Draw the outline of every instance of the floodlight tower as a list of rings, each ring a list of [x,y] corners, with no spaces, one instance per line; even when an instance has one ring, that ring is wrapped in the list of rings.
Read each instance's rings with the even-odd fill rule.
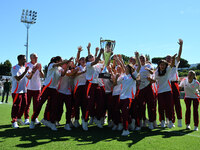
[[[25,10],[23,8],[21,18],[21,22],[24,23],[27,29],[27,40],[25,45],[24,45],[26,48],[26,59],[28,63],[28,41],[29,33],[29,29],[31,25],[31,24],[35,24],[36,22],[37,16],[37,12],[35,11],[29,10],[31,11],[27,10],[29,9]]]

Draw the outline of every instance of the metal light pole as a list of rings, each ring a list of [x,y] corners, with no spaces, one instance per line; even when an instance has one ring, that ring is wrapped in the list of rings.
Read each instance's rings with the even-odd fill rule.
[[[24,23],[27,29],[27,40],[25,45],[24,45],[26,48],[26,59],[28,63],[28,43],[29,29],[31,25],[31,24],[35,24],[36,22],[37,16],[37,12],[35,11],[29,10],[31,11],[27,10],[24,10],[23,8],[21,18],[21,22]]]

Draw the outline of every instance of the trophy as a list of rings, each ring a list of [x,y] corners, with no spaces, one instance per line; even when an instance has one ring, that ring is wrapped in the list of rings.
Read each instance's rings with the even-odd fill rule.
[[[103,40],[101,37],[100,40],[100,47],[104,49],[104,70],[103,68],[102,73],[99,74],[99,78],[104,78],[109,79],[111,78],[111,74],[108,73],[107,67],[111,56],[115,47],[115,43],[117,42],[110,40]]]

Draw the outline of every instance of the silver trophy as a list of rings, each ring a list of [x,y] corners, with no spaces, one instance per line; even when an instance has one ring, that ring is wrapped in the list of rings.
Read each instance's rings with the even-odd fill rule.
[[[107,67],[111,56],[115,47],[116,42],[112,40],[103,40],[101,37],[100,39],[100,47],[104,49],[104,68],[100,74],[99,73],[99,78],[105,78],[109,79],[111,78],[111,74],[109,73],[108,72]]]

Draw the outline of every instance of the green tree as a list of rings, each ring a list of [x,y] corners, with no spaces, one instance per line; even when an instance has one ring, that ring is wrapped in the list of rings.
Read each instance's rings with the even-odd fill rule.
[[[190,64],[189,66],[188,61],[182,58],[180,60],[179,68],[185,68],[190,67]],[[157,64],[158,64],[158,63],[161,59],[165,59],[165,57],[155,57],[153,58],[152,59],[152,63]]]
[[[9,60],[7,60],[3,63],[0,63],[0,75],[4,75],[9,76],[11,75],[11,71],[12,65]]]
[[[196,68],[200,70],[200,63],[199,63]]]

